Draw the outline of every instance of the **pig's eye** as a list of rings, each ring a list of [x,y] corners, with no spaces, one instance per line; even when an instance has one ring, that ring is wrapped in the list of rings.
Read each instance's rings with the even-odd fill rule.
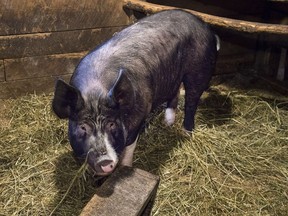
[[[116,128],[116,123],[112,122],[108,122],[107,127],[109,130],[115,130]]]
[[[80,125],[80,128],[81,130],[86,132],[86,127],[84,125]]]
[[[78,125],[77,131],[77,135],[81,137],[87,135],[85,134],[90,133],[91,129],[89,126],[90,125],[85,124],[82,124]]]

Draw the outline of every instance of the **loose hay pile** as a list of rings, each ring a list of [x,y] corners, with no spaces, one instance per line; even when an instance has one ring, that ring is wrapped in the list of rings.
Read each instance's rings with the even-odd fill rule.
[[[232,87],[228,85],[215,85],[209,92],[204,95],[197,113],[196,124],[196,129],[192,135],[187,134],[181,130],[183,103],[182,99],[178,111],[176,124],[172,127],[167,127],[162,123],[163,113],[153,114],[149,124],[140,138],[135,155],[135,166],[160,175],[161,181],[153,211],[155,215],[287,215],[288,209],[288,97],[276,95],[268,91],[248,88]],[[67,129],[66,122],[56,119],[50,109],[51,95],[37,96],[33,95],[14,100],[2,101],[0,112],[1,122],[0,126],[1,164],[0,188],[1,200],[1,215],[77,215],[92,196],[95,189],[95,181],[89,174],[82,172],[82,168],[74,159],[67,138]]]

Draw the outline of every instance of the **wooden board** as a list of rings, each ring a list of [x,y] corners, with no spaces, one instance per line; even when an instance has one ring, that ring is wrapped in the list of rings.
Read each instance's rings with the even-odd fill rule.
[[[96,192],[96,193],[82,211],[81,216],[108,216],[106,215],[125,216],[149,215],[153,202],[159,182],[159,177],[158,177],[147,172],[136,168],[126,167],[122,167],[114,172],[104,183]]]
[[[73,0],[45,1],[41,0],[10,0],[8,1],[0,1],[0,98],[16,97],[30,93],[47,93],[54,90],[54,86],[55,78],[59,76],[70,77],[80,59],[83,55],[111,37],[114,33],[119,31],[129,24],[131,21],[123,9],[123,0],[81,0],[83,1]]]
[[[287,45],[288,26],[286,25],[282,25],[270,24],[255,22],[251,22],[243,20],[233,19],[222,17],[212,15],[199,12],[198,11],[185,9],[187,11],[193,14],[212,26],[219,28],[228,29],[234,31],[249,33],[264,34],[268,34],[280,36],[279,41],[281,38],[281,43]],[[124,6],[125,8],[140,12],[147,14],[152,14],[160,11],[172,9],[176,9],[175,7],[159,5],[146,2],[139,0],[124,0]]]
[[[32,0],[11,0],[7,1],[0,1],[0,12],[1,16],[0,29],[0,35],[9,35],[33,33],[62,31],[103,27],[122,26],[129,24],[129,20],[122,8],[123,4],[123,0],[60,0],[54,1]]]
[[[71,31],[57,32],[30,34],[20,35],[0,36],[0,59],[15,58],[20,58],[24,57],[46,55],[66,53],[80,52],[90,50],[100,43],[106,40],[112,36],[116,32],[120,31],[124,27],[112,27],[110,28],[84,29]]]
[[[0,60],[0,82],[5,81],[5,74],[4,65],[4,61],[2,60]]]
[[[252,68],[252,67],[254,63],[254,58],[255,58],[253,53],[250,54],[242,55],[221,56],[217,59],[216,65],[216,69],[214,73],[214,75],[236,73],[240,71],[247,70],[247,68]]]
[[[265,9],[265,1],[261,0],[253,0],[253,2],[250,0],[240,0],[242,1],[236,0],[200,0],[202,1],[196,0],[176,0],[178,1],[172,0],[149,0],[146,2],[149,2],[160,5],[172,6],[174,7],[190,9],[201,12],[217,16],[228,17],[232,18],[233,17],[242,19],[248,15],[261,15]],[[251,17],[251,19],[258,19],[255,17]],[[252,20],[255,21],[257,20]]]
[[[28,94],[29,94],[38,93],[36,94],[45,93],[50,93],[54,91],[55,83],[57,78],[61,78],[67,81],[69,81],[71,76],[71,74],[67,74],[65,75],[49,76],[37,78],[21,80],[6,82],[7,81],[1,82],[0,83],[0,99],[14,98]]]
[[[12,59],[4,59],[6,75],[6,81],[11,81],[27,79],[38,78],[48,76],[55,76],[63,74],[72,74],[75,68],[81,59],[87,52],[83,52],[79,53],[72,53],[55,55],[39,56],[22,58]]]
[[[241,55],[249,54],[255,52],[257,48],[257,39],[258,41],[257,35],[247,34],[231,32],[230,31],[217,29],[218,30],[215,30],[216,34],[219,36],[220,40],[220,47],[219,56]]]

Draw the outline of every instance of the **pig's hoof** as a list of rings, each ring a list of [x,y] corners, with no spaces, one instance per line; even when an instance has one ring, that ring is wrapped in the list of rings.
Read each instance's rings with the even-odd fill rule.
[[[194,131],[192,130],[187,130],[187,129],[183,127],[183,131],[185,131],[187,133],[192,133]]]
[[[169,126],[171,126],[175,121],[175,110],[172,108],[167,108],[165,111],[165,123]]]

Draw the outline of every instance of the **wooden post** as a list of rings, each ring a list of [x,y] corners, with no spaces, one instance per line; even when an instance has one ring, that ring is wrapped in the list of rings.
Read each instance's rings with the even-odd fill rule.
[[[136,168],[128,167],[122,167],[117,170],[105,181],[101,187],[97,189],[95,194],[89,202],[84,208],[82,212],[81,211],[81,216],[107,216],[111,215],[116,216],[127,216],[150,215],[159,182],[159,177],[145,171]]]

